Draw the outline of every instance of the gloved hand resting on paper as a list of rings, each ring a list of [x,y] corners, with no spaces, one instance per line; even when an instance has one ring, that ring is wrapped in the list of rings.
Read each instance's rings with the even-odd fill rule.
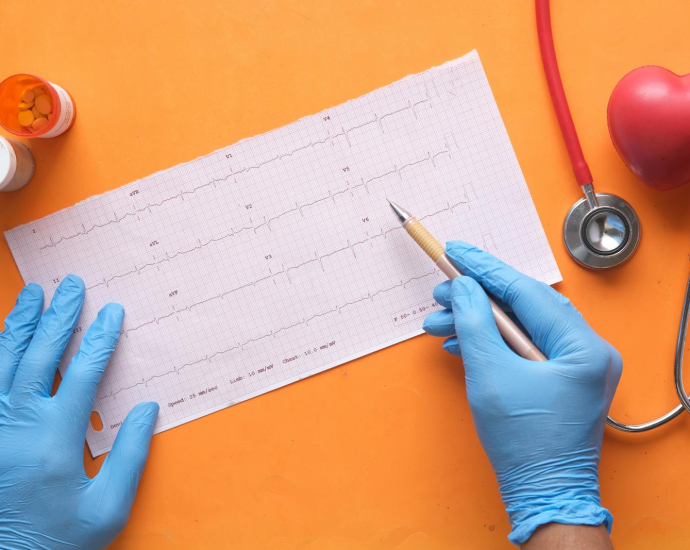
[[[32,283],[22,291],[0,337],[0,549],[103,549],[116,537],[126,523],[148,454],[149,444],[158,411],[158,404],[145,402],[134,408],[123,423],[113,448],[95,479],[86,477],[83,464],[83,448],[92,405],[101,376],[117,342],[124,313],[123,308],[115,303],[106,305],[88,330],[55,396],[50,396],[55,370],[78,320],[84,297],[84,285],[80,278],[69,275],[59,286],[49,308],[41,315],[44,299],[41,287]]]
[[[466,276],[439,284],[434,291],[434,298],[447,309],[428,315],[423,328],[430,334],[449,338],[442,344],[446,351],[463,357],[468,400],[479,437],[494,469],[513,529],[508,539],[517,544],[524,544],[541,525],[558,524],[595,526],[603,524],[610,531],[613,516],[599,504],[598,468],[605,420],[621,373],[622,361],[618,352],[594,332],[567,299],[548,286],[518,272],[489,254],[463,242],[450,242],[445,252]],[[550,359],[546,362],[534,362],[521,358],[508,347],[499,334],[483,288],[512,309],[538,347]]]

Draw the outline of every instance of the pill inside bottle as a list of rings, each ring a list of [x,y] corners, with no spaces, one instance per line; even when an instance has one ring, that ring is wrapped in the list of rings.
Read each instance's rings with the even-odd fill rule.
[[[0,192],[8,192],[20,189],[28,184],[34,175],[35,168],[35,164],[33,156],[30,150],[24,145],[16,141],[4,138],[0,136]]]

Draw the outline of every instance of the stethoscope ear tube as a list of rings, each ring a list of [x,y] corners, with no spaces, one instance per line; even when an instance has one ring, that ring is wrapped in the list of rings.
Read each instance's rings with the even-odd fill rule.
[[[574,124],[563,87],[558,66],[553,39],[550,12],[550,5],[549,0],[536,0],[536,13],[538,37],[544,70],[552,101],[578,184],[582,186],[593,183],[593,178],[584,156]]]

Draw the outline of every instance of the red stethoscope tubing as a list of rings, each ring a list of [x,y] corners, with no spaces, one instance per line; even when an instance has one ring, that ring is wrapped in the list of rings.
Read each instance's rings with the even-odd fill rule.
[[[549,0],[535,0],[538,37],[545,74],[553,104],[575,175],[578,184],[582,186],[592,183],[593,179],[582,150],[569,108],[559,72],[553,40],[550,16],[550,7]]]

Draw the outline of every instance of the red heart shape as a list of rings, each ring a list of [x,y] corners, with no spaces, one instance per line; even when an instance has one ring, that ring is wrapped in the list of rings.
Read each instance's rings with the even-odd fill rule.
[[[690,75],[679,76],[664,68],[656,66],[646,66],[635,69],[623,77],[613,90],[608,106],[608,127],[614,146],[626,164],[636,176],[649,186],[661,190],[669,190],[690,182]]]

